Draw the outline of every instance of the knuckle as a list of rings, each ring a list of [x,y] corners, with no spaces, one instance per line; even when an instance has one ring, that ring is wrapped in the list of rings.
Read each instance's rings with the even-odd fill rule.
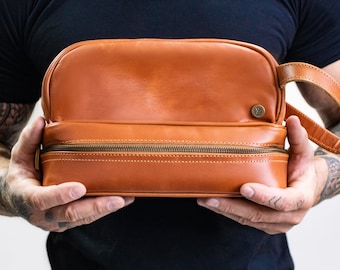
[[[228,204],[223,204],[225,205],[221,205],[217,210],[221,213],[228,214],[234,214],[234,212],[235,212],[233,207],[232,206]]]
[[[278,210],[285,212],[294,211],[301,209],[303,209],[305,206],[305,199],[303,195],[302,194],[298,196],[293,200],[283,199],[281,203],[281,204],[278,205]]]
[[[68,194],[60,190],[59,189],[56,193],[55,191],[55,198],[56,202],[60,205],[64,204],[69,201],[68,196]]]
[[[38,210],[41,211],[45,210],[46,209],[46,205],[45,201],[42,197],[37,195],[38,194],[34,194],[31,199],[31,204],[33,208]]]
[[[95,214],[102,214],[104,213],[106,208],[105,207],[104,203],[99,199],[97,201],[96,199],[93,203],[93,210]]]
[[[88,210],[92,210],[84,217],[85,216],[81,214],[80,208],[76,207],[73,205],[69,205],[65,210],[65,217],[68,222],[75,222],[82,221],[82,223],[87,224],[91,223],[92,222],[97,219],[94,217],[99,216],[105,214],[105,206],[103,202],[99,199],[97,200],[93,200],[91,203],[91,207],[89,206]]]
[[[263,221],[263,216],[261,212],[259,211],[255,211],[257,210],[253,211],[252,212],[249,217],[248,220],[253,223],[259,223]]]
[[[80,215],[77,209],[71,205],[69,205],[65,210],[65,217],[68,222],[75,222],[81,219],[80,216]]]
[[[282,200],[281,203],[277,204],[275,208],[277,211],[282,212],[287,212],[291,210],[291,203],[285,200]]]
[[[89,216],[91,217],[84,218],[82,223],[85,224],[89,224],[97,220],[98,219],[94,216]]]
[[[257,195],[257,196],[256,200],[258,204],[262,205],[266,205],[268,202],[268,197],[264,195],[260,196],[262,195]]]
[[[273,196],[269,201],[269,206],[273,208],[278,211],[282,212],[286,212],[291,211],[296,209],[296,207],[292,201],[284,197],[280,196]]]
[[[250,225],[250,221],[248,219],[241,217],[239,217],[237,221],[239,224],[244,225]]]
[[[216,207],[216,211],[222,214],[228,214],[235,215],[237,216],[238,214],[236,209],[237,209],[236,207],[241,200],[239,200],[236,198],[230,200],[227,198],[223,199],[225,200],[220,200],[220,204],[219,205],[217,209]]]

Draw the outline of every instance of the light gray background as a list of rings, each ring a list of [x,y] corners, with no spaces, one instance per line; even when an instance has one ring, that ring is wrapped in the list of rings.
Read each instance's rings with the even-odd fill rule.
[[[340,269],[339,256],[339,249],[337,243],[340,239],[340,211],[337,209],[340,204],[340,196],[326,201],[315,207],[308,213],[302,223],[292,229],[288,234],[289,243],[296,267],[296,270],[333,270]],[[47,233],[29,224],[20,218],[16,218],[0,217],[0,270],[18,270],[25,269],[50,270],[45,247]],[[287,92],[287,100],[296,105],[303,106],[305,112],[319,122],[319,119],[313,110],[310,109],[302,100],[300,96],[291,86]],[[41,114],[39,108],[35,114]]]

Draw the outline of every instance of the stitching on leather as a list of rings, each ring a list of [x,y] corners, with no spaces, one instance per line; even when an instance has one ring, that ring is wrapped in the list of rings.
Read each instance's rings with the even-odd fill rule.
[[[122,163],[174,163],[181,164],[179,163],[186,164],[204,163],[209,164],[224,164],[228,163],[233,164],[238,163],[242,164],[243,163],[274,163],[272,162],[279,163],[286,163],[286,161],[282,160],[260,160],[234,161],[203,161],[199,160],[195,161],[191,160],[187,161],[169,160],[170,161],[160,160],[129,160],[121,159],[117,160],[97,159],[50,159],[45,161],[41,163],[54,162],[71,162],[69,161],[76,162],[101,162]]]
[[[268,153],[248,154],[199,154],[195,155],[191,154],[176,154],[172,153],[168,154],[141,154],[135,153],[135,154],[113,153],[100,153],[102,152],[94,153],[76,153],[78,154],[71,153],[61,152],[57,152],[50,155],[61,156],[75,156],[73,155],[82,156],[93,156],[116,157],[148,157],[146,158],[153,157],[157,157],[164,158],[168,157],[173,158],[215,158],[242,157],[247,157],[251,156],[256,157],[277,156],[285,155],[287,154],[273,152],[269,154]]]
[[[321,82],[310,77],[304,76],[290,76],[285,79],[289,81],[293,79],[295,80],[298,79],[306,79],[315,84],[320,86],[325,89],[327,88],[325,84],[321,83]],[[335,84],[337,88],[340,88],[340,84],[331,76],[328,73],[321,70],[321,73],[323,73],[331,82]],[[311,68],[319,72],[320,72],[320,70],[317,68],[313,66],[308,65],[303,63],[299,63],[295,65],[304,66],[308,66],[306,67]],[[285,64],[288,66],[289,65],[293,65],[288,63],[289,64]]]
[[[290,66],[303,66],[316,70],[318,72],[322,71],[320,72],[322,73],[327,77],[335,84],[338,86],[336,87],[340,87],[340,85],[331,75],[324,71],[314,66],[303,63],[299,63],[291,64],[288,63],[285,65]],[[308,78],[306,77],[298,77],[301,78]],[[290,77],[290,79],[293,78],[295,77]],[[316,82],[318,81],[314,81],[312,82]]]
[[[104,140],[106,139],[80,139],[78,140],[70,140],[60,141],[61,144],[83,143],[92,143],[90,142],[97,143],[130,143],[182,143],[187,144],[191,143],[196,144],[221,144],[238,145],[242,146],[243,145],[247,145],[272,146],[279,145],[281,144],[265,143],[250,142],[220,141],[209,141],[187,140],[162,140],[140,139],[113,139],[115,140],[110,139]]]

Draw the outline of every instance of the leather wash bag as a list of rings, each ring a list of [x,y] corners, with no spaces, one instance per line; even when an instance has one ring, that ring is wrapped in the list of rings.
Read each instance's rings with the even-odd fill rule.
[[[204,39],[118,39],[84,41],[72,45],[62,51],[51,64],[45,75],[42,88],[42,103],[46,126],[44,130],[39,162],[42,173],[43,185],[53,185],[68,181],[80,181],[87,187],[87,195],[105,195],[175,197],[238,196],[240,185],[249,182],[257,182],[273,187],[286,188],[288,154],[285,149],[286,129],[283,124],[286,116],[285,84],[296,79],[296,69],[303,74],[307,65],[289,65],[278,68],[278,64],[268,52],[258,46],[230,40]],[[336,136],[333,141],[338,144]],[[316,137],[324,136],[318,133]]]

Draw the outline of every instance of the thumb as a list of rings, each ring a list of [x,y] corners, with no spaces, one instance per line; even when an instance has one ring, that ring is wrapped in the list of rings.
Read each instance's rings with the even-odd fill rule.
[[[292,179],[296,179],[298,175],[305,173],[306,171],[310,169],[309,165],[314,156],[313,149],[309,141],[307,132],[301,125],[298,117],[294,116],[290,116],[286,121],[287,127],[288,140],[290,145],[289,151],[288,174],[288,182],[291,183]]]
[[[287,119],[286,123],[287,125],[287,130],[288,140],[290,147],[289,151],[291,155],[294,154],[293,156],[296,155],[306,155],[310,156],[311,152],[313,152],[311,145],[308,139],[308,135],[307,132],[302,126],[298,117],[296,116],[291,116]]]
[[[32,161],[33,163],[32,155],[34,155],[36,150],[39,145],[41,141],[42,136],[42,132],[45,124],[44,119],[41,117],[36,118],[31,124],[25,127],[21,133],[18,141],[13,148],[12,153],[12,160],[18,162],[23,162]]]

